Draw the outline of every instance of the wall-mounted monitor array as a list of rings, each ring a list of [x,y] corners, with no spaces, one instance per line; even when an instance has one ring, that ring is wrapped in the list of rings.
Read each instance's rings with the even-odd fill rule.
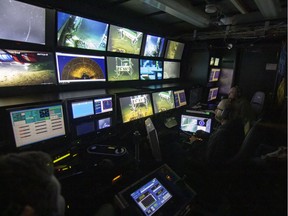
[[[66,135],[65,122],[62,102],[53,104],[46,104],[34,106],[27,106],[13,109],[9,110],[10,120],[12,126],[15,144],[16,144],[16,147],[21,147],[35,143],[43,142],[57,137],[62,137]]]
[[[53,53],[49,52],[28,51],[22,50],[14,50],[0,49],[0,87],[26,86],[47,85],[52,84],[56,84],[55,64],[54,57]]]

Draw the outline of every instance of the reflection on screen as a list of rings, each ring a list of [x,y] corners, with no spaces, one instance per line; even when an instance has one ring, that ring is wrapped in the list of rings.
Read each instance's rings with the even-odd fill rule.
[[[10,116],[16,144],[16,147],[20,147],[25,145],[34,143],[50,139],[56,137],[65,135],[65,128],[64,123],[63,110],[62,105],[52,105],[50,106],[44,106],[37,108],[29,108],[21,110],[11,111]]]
[[[163,79],[169,79],[176,78],[180,78],[180,62],[164,61],[164,66]]]
[[[139,80],[139,60],[134,58],[118,57],[107,57],[107,65],[108,81],[115,81],[134,80]]]
[[[91,100],[84,100],[86,101],[82,101],[72,102],[71,107],[72,105],[72,113],[73,119],[74,119],[87,116],[92,115],[94,114],[93,101]]]
[[[208,101],[211,101],[217,99],[219,87],[217,87],[209,89],[208,98],[207,102]]]
[[[163,62],[161,61],[156,60],[140,59],[140,76],[141,80],[161,80],[163,76]]]
[[[187,105],[186,96],[184,89],[182,90],[180,90],[174,91],[175,105],[176,108]]]
[[[144,56],[155,57],[162,57],[163,55],[164,49],[164,45],[165,39],[161,37],[149,35],[147,35],[146,40],[144,51]]]
[[[96,114],[100,114],[113,111],[113,108],[112,97],[107,97],[109,98],[102,98],[94,99],[95,113]]]
[[[105,81],[106,81],[105,74],[105,56],[97,56],[81,55],[62,53],[56,53],[56,58],[58,78],[59,83],[82,82]]]
[[[152,96],[154,108],[154,113],[157,113],[169,110],[175,108],[174,97],[173,92],[171,89],[170,91],[166,91],[156,92],[152,93]]]
[[[208,133],[210,133],[212,128],[211,125],[212,125],[212,121],[211,118],[207,118],[203,117],[188,115],[181,115],[181,130],[192,133],[194,133],[198,130],[202,130]]]
[[[12,0],[0,0],[0,24],[1,28],[0,33],[0,39],[4,39],[9,40],[25,42],[40,44],[45,44],[45,9],[31,5]]]
[[[181,60],[183,51],[184,49],[184,44],[182,43],[170,40],[168,40],[166,48],[165,57],[165,58],[170,59],[174,59]]]
[[[212,68],[210,71],[209,82],[215,82],[219,80],[220,72],[220,68]]]
[[[89,19],[61,12],[57,12],[57,40],[58,46],[78,48],[105,51],[107,44],[108,24]]]
[[[143,37],[143,33],[138,31],[135,31],[130,29],[117,26],[113,25],[110,25],[109,35],[108,46],[108,51],[115,52],[133,54],[139,55],[140,53],[141,46]]]
[[[131,194],[132,199],[133,199],[144,213],[147,216],[149,216],[153,214],[161,208],[168,200],[172,198],[172,196],[162,184],[155,178],[153,178],[153,179]]]
[[[119,98],[122,117],[123,124],[124,123],[129,122],[138,119],[152,115],[153,115],[153,110],[150,95],[148,94],[144,94],[142,95],[137,95]]]
[[[46,52],[27,51],[21,50],[10,50],[0,49],[0,87],[19,86],[43,85],[52,84],[56,84],[56,75],[55,70],[54,57],[52,53]]]

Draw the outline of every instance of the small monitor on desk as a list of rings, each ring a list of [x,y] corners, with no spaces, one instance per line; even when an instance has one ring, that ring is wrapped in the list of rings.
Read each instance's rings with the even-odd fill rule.
[[[211,117],[202,116],[191,114],[182,114],[181,117],[181,122],[180,129],[183,131],[191,133],[194,133],[198,130],[202,130],[208,133],[211,133],[212,129],[212,121]]]

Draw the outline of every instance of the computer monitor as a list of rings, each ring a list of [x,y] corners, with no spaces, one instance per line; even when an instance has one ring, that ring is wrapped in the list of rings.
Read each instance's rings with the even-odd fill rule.
[[[72,114],[73,119],[75,119],[88,116],[94,115],[94,111],[93,100],[91,99],[87,99],[83,100],[75,101],[71,102]]]
[[[106,81],[106,71],[105,56],[96,56],[84,55],[74,54],[62,53],[56,52],[56,59],[58,78],[58,82],[61,84],[68,83],[91,82]]]
[[[174,92],[174,96],[175,106],[176,108],[181,107],[187,105],[185,90],[183,89],[179,90],[175,90]]]
[[[169,91],[153,92],[152,94],[152,98],[153,102],[154,112],[155,114],[158,113],[170,110],[175,108],[174,95],[172,90],[167,90]]]
[[[109,33],[108,46],[107,50],[113,52],[123,53],[128,54],[133,54],[138,55],[140,54],[141,46],[143,38],[143,33],[139,31],[137,31],[130,29],[113,25],[110,25]]]
[[[122,57],[107,57],[107,69],[108,81],[126,81],[139,80],[139,59],[134,58]]]
[[[140,59],[140,79],[143,80],[162,80],[163,76],[163,61],[148,59]]]
[[[50,52],[35,51],[15,50],[0,49],[0,87],[7,87],[26,86],[49,85],[53,84],[56,85],[57,83],[55,65],[54,54]]]
[[[107,118],[98,119],[97,124],[97,129],[100,130],[102,129],[111,127],[112,123],[112,118],[110,117],[105,117]]]
[[[58,137],[63,137],[66,135],[64,114],[63,110],[63,106],[61,102],[56,103],[48,104],[41,104],[33,106],[29,106],[14,108],[8,110],[12,127],[16,147],[21,147],[32,144],[38,143]]]
[[[163,78],[164,79],[169,79],[180,78],[180,62],[166,61],[164,61]]]
[[[210,60],[210,66],[219,66],[220,60],[220,58],[215,57],[211,57]]]
[[[208,95],[207,102],[209,102],[217,99],[219,88],[220,87],[212,87],[214,88],[210,88],[208,91]]]
[[[150,57],[163,57],[164,52],[164,48],[165,38],[157,36],[149,35],[147,35],[146,38],[144,46],[144,51],[143,56]]]
[[[58,46],[70,47],[74,48],[89,49],[93,50],[106,51],[109,24],[93,20],[70,14],[57,11],[57,42]]]
[[[168,59],[172,59],[181,60],[184,48],[184,43],[181,43],[176,41],[168,40],[166,48],[165,56],[164,57]]]
[[[40,7],[28,4],[13,0],[0,0],[0,24],[1,28],[0,35],[0,39],[32,43],[45,45],[45,34],[46,30],[45,25],[46,20],[45,9]]]
[[[112,96],[107,96],[109,97],[99,97],[95,99],[94,100],[95,113],[96,115],[105,113],[110,112],[114,111],[113,110],[113,101]]]
[[[191,133],[194,133],[198,130],[202,130],[208,133],[211,133],[212,127],[212,121],[211,117],[206,117],[197,115],[189,114],[182,114],[181,116],[181,120],[180,129],[183,131]]]
[[[219,80],[220,74],[221,69],[219,68],[211,68],[208,82],[217,82]]]
[[[151,98],[150,94],[136,94],[138,95],[124,96],[119,98],[121,114],[122,114],[122,122],[125,123],[139,119],[149,116],[153,115],[153,110],[152,105]]]

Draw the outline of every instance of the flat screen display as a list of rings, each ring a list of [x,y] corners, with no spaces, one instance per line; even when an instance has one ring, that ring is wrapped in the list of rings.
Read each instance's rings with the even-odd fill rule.
[[[33,43],[38,44],[45,44],[45,9],[43,8],[27,4],[18,1],[12,0],[1,0],[0,3],[0,39],[11,40],[16,41]]]
[[[104,98],[100,98],[94,99],[95,114],[100,114],[109,112],[113,111],[113,106],[112,97],[106,97]]]
[[[123,123],[129,122],[135,120],[149,116],[153,115],[153,110],[152,105],[151,98],[149,94],[139,94],[141,95],[137,95],[124,97],[119,98],[120,104],[120,108],[122,116],[122,119]]]
[[[146,59],[140,59],[140,79],[143,80],[162,80],[163,76],[163,63],[162,61]]]
[[[123,53],[139,55],[140,54],[141,46],[143,38],[143,33],[141,32],[113,25],[110,25],[109,35],[108,46],[107,50],[112,52],[116,52]]]
[[[207,102],[208,100],[208,102],[214,100],[216,100],[217,99],[219,87],[217,87],[209,89],[208,96]]]
[[[106,81],[106,77],[105,56],[96,56],[82,55],[63,53],[56,53],[56,58],[58,78],[59,83],[68,83],[83,82]]]
[[[12,50],[0,49],[0,87],[26,86],[40,85],[55,84],[57,83],[56,76],[54,59],[54,55],[52,53],[48,52],[27,51],[21,50]]]
[[[196,116],[190,115],[186,115],[182,114],[181,117],[181,130],[192,133],[194,133],[198,130],[202,130],[208,133],[211,133],[212,125],[212,120],[211,118]]]
[[[57,12],[57,42],[58,46],[78,48],[96,50],[102,51],[106,51],[108,29],[109,25],[105,23],[77,16],[66,13],[61,12]]]
[[[212,57],[210,59],[210,66],[219,66],[220,60],[220,58]]]
[[[107,69],[108,81],[116,81],[139,80],[139,60],[135,58],[119,57],[107,57]]]
[[[176,41],[168,40],[166,48],[165,57],[165,58],[170,59],[172,59],[181,60],[184,48],[184,43],[181,43]]]
[[[217,82],[219,80],[220,74],[220,68],[211,68],[209,78],[209,82]]]
[[[180,78],[180,62],[164,61],[164,66],[163,79],[167,79]]]
[[[154,113],[157,113],[170,110],[171,109],[175,108],[174,95],[172,90],[168,90],[170,91],[153,92],[152,94],[152,98],[154,107]]]
[[[144,50],[144,54],[142,55],[149,57],[163,57],[164,51],[164,46],[165,38],[156,36],[148,35],[147,34],[146,38]]]
[[[182,90],[178,90],[174,91],[174,95],[175,105],[176,108],[187,105],[185,90],[183,88]]]
[[[82,117],[94,115],[94,113],[93,100],[83,100],[81,101],[76,101],[71,103],[72,113],[73,120],[74,119],[80,118]]]
[[[148,216],[152,215],[160,209],[166,202],[172,198],[172,194],[159,182],[157,178],[153,178],[148,182],[144,185],[135,191],[130,195],[137,205],[143,212],[146,216]]]
[[[28,108],[18,109],[10,112],[10,117],[16,145],[16,147],[21,147],[30,144],[43,141],[57,137],[65,135],[65,128],[63,110],[62,104],[57,104],[53,105],[48,105],[40,106],[33,108]]]
[[[102,129],[111,127],[112,122],[111,117],[106,117],[108,118],[99,119],[98,122],[98,130],[101,130]]]

